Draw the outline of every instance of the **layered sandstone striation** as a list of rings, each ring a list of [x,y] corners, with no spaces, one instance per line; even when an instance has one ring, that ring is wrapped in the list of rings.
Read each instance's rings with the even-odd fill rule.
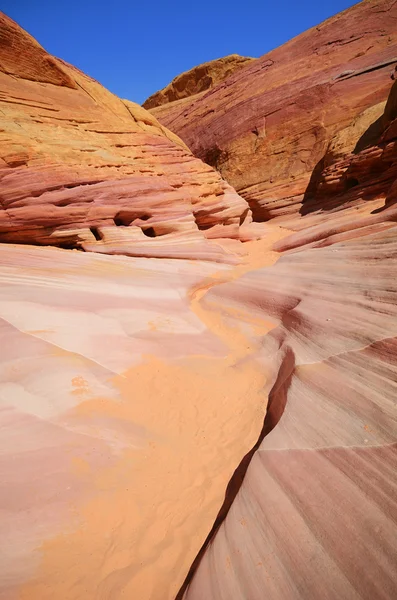
[[[151,111],[163,123],[182,138],[195,155],[217,168],[223,176],[250,204],[255,220],[262,221],[299,211],[313,171],[326,155],[353,150],[364,132],[382,114],[391,83],[390,76],[397,61],[397,6],[393,0],[365,0],[360,3],[304,33],[237,72],[194,101],[166,105]],[[349,128],[347,135],[339,138],[337,147],[329,148],[331,141],[338,133]]]
[[[273,52],[274,66],[257,60],[198,98],[197,103],[217,101],[202,133],[203,147],[212,136],[228,140],[230,154],[221,158],[221,145],[208,159],[238,181],[258,175],[259,181],[242,188],[258,220],[263,239],[241,244],[255,230],[247,203],[210,168],[192,156],[183,143],[138,106],[119,99],[69,65],[51,57],[19,27],[3,16],[0,80],[7,86],[2,98],[1,171],[0,298],[0,379],[1,425],[0,454],[2,567],[0,594],[1,600],[72,600],[128,597],[143,600],[318,600],[387,600],[397,597],[397,520],[395,474],[397,467],[397,280],[397,85],[389,76],[396,50],[393,2],[363,2]],[[263,108],[266,97],[273,112],[266,117],[266,136],[254,131],[259,151],[247,150],[244,128]],[[230,92],[232,106],[228,108],[222,90]],[[232,90],[241,85],[241,105]],[[102,253],[140,254],[144,256],[109,256]]]
[[[228,513],[205,552],[185,595],[186,600],[224,600],[245,598],[262,600],[264,596],[276,600],[316,598],[369,600],[394,598],[397,592],[396,559],[397,513],[395,503],[395,474],[397,467],[397,421],[396,398],[397,364],[397,314],[396,309],[397,227],[395,222],[387,230],[349,238],[322,248],[306,248],[281,258],[274,268],[256,271],[211,293],[206,299],[236,313],[243,307],[257,317],[272,319],[275,328],[262,339],[261,365],[273,377],[268,377],[269,402],[263,429],[247,471],[244,461],[229,485]]]
[[[243,57],[237,54],[233,54],[225,57],[204,63],[194,68],[175,77],[169,85],[151,96],[143,103],[143,107],[147,109],[152,109],[190,98],[190,101],[194,100],[204,92],[210,89],[231,75],[256,59],[248,57]],[[177,104],[180,108],[181,103]],[[171,106],[167,106],[167,111],[170,107]]]
[[[207,238],[239,238],[249,235],[247,231],[240,236],[240,226],[251,221],[249,206],[216,172],[193,157],[182,141],[162,126],[145,110],[132,102],[120,100],[96,82],[73,67],[47,54],[39,44],[4,14],[0,18],[1,40],[0,71],[0,170],[1,184],[0,207],[0,241],[51,245],[110,253],[150,256],[185,256],[221,259],[227,253],[218,245],[207,242]]]
[[[300,213],[284,221],[295,232],[276,243],[274,248],[284,254],[273,268],[255,270],[208,292],[203,304],[230,314],[232,321],[240,314],[240,327],[247,312],[252,319],[268,319],[274,326],[266,336],[253,332],[252,337],[261,348],[258,359],[267,375],[268,407],[261,434],[252,451],[241,462],[229,484],[226,497],[197,567],[184,595],[187,600],[263,599],[264,589],[271,599],[339,598],[368,600],[393,598],[397,592],[395,476],[397,465],[397,319],[396,300],[397,244],[397,87],[394,83],[383,115],[370,125],[362,138],[373,143],[357,153],[348,153],[313,174],[311,192]]]
[[[174,599],[217,514],[234,467],[257,440],[265,413],[264,374],[256,360],[250,340],[216,314],[201,308],[201,296],[210,288],[237,276],[250,268],[250,263],[236,267],[207,261],[152,259],[77,252],[55,248],[0,244],[0,398],[1,406],[0,473],[2,564],[0,579],[1,600],[36,600],[127,597],[152,600]],[[254,242],[256,264],[272,264],[278,257],[269,247],[281,234],[274,228],[266,241]],[[267,323],[255,323],[266,331]]]

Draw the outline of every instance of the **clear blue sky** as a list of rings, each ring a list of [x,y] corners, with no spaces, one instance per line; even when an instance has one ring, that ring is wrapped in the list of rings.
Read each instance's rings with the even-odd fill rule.
[[[150,95],[167,84],[177,75],[200,63],[233,53],[258,57],[325,19],[357,2],[346,0],[221,0],[154,0],[150,1],[117,0],[0,0],[0,8],[36,38],[47,51],[75,65],[121,97],[141,103]]]

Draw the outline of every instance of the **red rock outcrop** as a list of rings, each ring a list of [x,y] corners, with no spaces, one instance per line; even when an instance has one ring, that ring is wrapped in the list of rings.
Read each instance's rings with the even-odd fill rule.
[[[227,600],[237,598],[284,600],[313,598],[370,600],[395,598],[397,591],[397,510],[395,502],[395,474],[397,467],[397,413],[396,408],[397,350],[397,81],[393,86],[383,115],[369,127],[363,138],[364,145],[377,134],[376,142],[355,154],[349,154],[313,174],[311,192],[300,213],[284,223],[297,232],[279,241],[274,248],[285,254],[272,269],[260,269],[210,291],[203,301],[214,309],[217,305],[232,316],[249,312],[252,320],[262,318],[274,323],[272,331],[256,341],[261,348],[259,360],[268,376],[269,401],[263,429],[255,447],[243,460],[232,479],[212,535],[184,597],[188,600]]]
[[[175,77],[169,85],[152,95],[143,103],[143,107],[149,110],[155,108],[165,105],[171,105],[175,102],[188,98],[196,100],[199,95],[212,88],[217,84],[256,59],[248,57],[243,57],[237,54],[233,54],[225,57],[204,63],[194,68]],[[178,103],[179,110],[182,103]],[[166,106],[168,110],[172,106]]]
[[[151,256],[186,256],[223,259],[226,253],[219,245],[207,242],[207,238],[240,238],[240,225],[250,223],[250,208],[216,172],[193,157],[181,140],[162,126],[145,110],[132,102],[120,100],[96,82],[73,67],[49,55],[36,41],[5,15],[0,16],[0,176],[1,180],[0,241],[52,245],[109,253]]]
[[[390,85],[390,74],[397,60],[397,4],[392,0],[365,0],[267,54],[233,75],[193,102],[164,106],[152,111],[162,123],[179,135],[196,155],[217,168],[223,176],[250,204],[255,220],[262,221],[299,211],[311,175],[316,166],[330,150],[329,144],[338,132],[349,127],[348,137],[339,139],[335,152],[342,154],[353,149],[370,123],[382,114]]]

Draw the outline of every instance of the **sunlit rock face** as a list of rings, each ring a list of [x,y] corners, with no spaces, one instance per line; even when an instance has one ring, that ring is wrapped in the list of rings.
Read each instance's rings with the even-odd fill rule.
[[[231,483],[213,536],[183,597],[190,600],[215,600],[239,598],[283,600],[312,598],[387,599],[397,595],[397,510],[395,502],[395,475],[397,467],[397,222],[397,107],[395,82],[378,125],[378,140],[358,153],[348,153],[313,175],[311,193],[299,214],[283,221],[294,233],[277,242],[273,248],[284,254],[272,268],[256,270],[209,292],[203,302],[235,315],[243,308],[254,318],[265,318],[274,324],[270,333],[257,339],[261,364],[268,377],[269,400],[263,430],[247,470],[247,460],[240,465],[246,475],[241,485],[242,473],[237,471]],[[225,507],[231,507],[224,521]]]
[[[166,105],[152,109],[152,113],[166,126],[182,138],[195,155],[217,168],[226,180],[249,202],[255,220],[263,221],[299,211],[313,171],[328,152],[343,154],[354,149],[364,132],[382,113],[391,83],[390,75],[397,61],[397,8],[393,0],[365,0],[302,34],[235,73],[196,100]],[[344,139],[340,138],[336,147],[330,148],[331,139],[339,132],[348,127],[350,132]]]
[[[1,45],[0,64],[0,170],[1,184],[0,241],[60,246],[114,254],[149,256],[221,258],[222,250],[206,238],[246,238],[249,232],[240,235],[240,225],[251,223],[249,206],[214,170],[193,157],[181,140],[158,123],[155,118],[138,105],[118,98],[75,68],[51,56],[30,36],[4,15],[0,16]]]
[[[147,110],[167,105],[167,110],[171,109],[170,104],[177,102],[180,109],[184,99],[189,100],[189,103],[196,99],[206,91],[213,88],[217,84],[256,59],[242,56],[235,54],[213,60],[202,64],[195,67],[190,70],[179,75],[166,87],[152,95],[142,104]]]
[[[1,600],[65,600],[130,598],[140,600],[388,600],[397,597],[397,511],[396,507],[397,379],[397,84],[391,81],[395,12],[393,2],[364,2],[273,52],[280,57],[274,64],[252,63],[199,99],[219,98],[241,80],[247,114],[237,104],[228,117],[211,118],[201,139],[214,135],[238,141],[243,121],[261,113],[263,97],[280,94],[280,116],[267,115],[269,139],[256,129],[259,151],[236,154],[227,175],[250,178],[260,164],[262,178],[271,172],[274,204],[268,206],[267,184],[244,188],[257,220],[272,217],[268,223],[252,223],[249,206],[215,171],[190,154],[183,143],[140,107],[118,99],[85,75],[49,55],[12,21],[2,16],[0,55],[1,106],[0,265],[0,476]],[[262,64],[275,88],[264,91],[261,70],[248,80],[245,74]],[[325,138],[306,134],[318,119],[321,106]]]
[[[228,482],[242,456],[255,444],[266,410],[265,375],[255,356],[257,350],[245,333],[224,323],[222,316],[201,308],[201,297],[208,289],[243,273],[250,265],[230,266],[209,261],[137,258],[22,245],[0,244],[0,426],[0,491],[2,514],[0,530],[2,541],[0,597],[7,600],[109,598],[122,594],[143,599],[174,599],[216,518]],[[254,253],[259,264],[272,264],[278,256],[269,246],[280,237],[275,227]],[[255,326],[267,331],[268,324],[259,322]]]
[[[223,357],[223,343],[211,333],[190,309],[186,291],[220,268],[216,264],[106,256],[99,254],[29,246],[0,244],[0,336],[1,340],[0,363],[1,438],[0,443],[1,509],[0,531],[2,540],[0,598],[86,598],[109,597],[124,586],[139,597],[173,597],[201,544],[204,533],[210,527],[227,481],[226,473],[205,519],[192,488],[200,470],[185,459],[185,451],[197,457],[200,439],[194,438],[195,427],[204,427],[208,414],[203,397],[210,399],[191,356]],[[171,519],[188,525],[187,535],[193,539],[189,550],[172,532]],[[141,575],[147,572],[162,585],[163,595],[155,595]],[[164,569],[156,547],[162,544],[169,551],[171,576]],[[180,486],[179,500],[172,509],[174,485]],[[188,384],[195,376],[196,393],[192,398]],[[198,520],[187,520],[193,506]],[[183,415],[184,400],[190,399],[189,410]],[[203,407],[201,418],[196,415],[198,403]],[[186,428],[186,433],[177,435],[178,428]],[[208,441],[216,441],[207,430]],[[206,497],[209,502],[215,485]],[[127,572],[120,578],[120,569]]]
[[[274,320],[276,327],[262,341],[261,359],[264,369],[274,372],[263,433],[267,434],[253,457],[242,485],[226,518],[205,553],[185,597],[194,600],[239,598],[262,599],[264,592],[271,599],[306,598],[392,598],[397,592],[396,557],[397,513],[395,503],[395,474],[397,467],[397,412],[396,408],[397,352],[396,270],[397,266],[396,223],[379,233],[361,234],[323,248],[302,249],[280,259],[276,266],[251,273],[209,295],[207,299],[225,305],[250,307],[253,312]]]

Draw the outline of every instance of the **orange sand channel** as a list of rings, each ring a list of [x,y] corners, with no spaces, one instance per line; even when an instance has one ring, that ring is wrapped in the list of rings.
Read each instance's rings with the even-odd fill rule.
[[[174,598],[211,527],[223,500],[227,483],[243,456],[255,443],[262,428],[267,399],[264,395],[265,375],[254,359],[255,344],[212,309],[205,309],[199,301],[208,289],[225,281],[230,281],[255,268],[272,265],[279,255],[270,250],[271,245],[287,233],[277,228],[264,240],[247,244],[248,254],[243,264],[204,282],[191,291],[191,308],[213,333],[221,338],[230,350],[226,358],[216,359],[200,356],[176,362],[166,362],[150,356],[116,380],[124,402],[104,399],[89,400],[78,406],[79,415],[101,414],[119,418],[148,428],[154,434],[144,447],[126,450],[112,467],[93,473],[81,457],[75,457],[73,464],[77,476],[90,478],[94,491],[92,498],[76,508],[81,525],[79,529],[58,536],[43,543],[41,564],[36,577],[21,589],[20,600],[117,600],[122,597],[131,600],[170,600]],[[263,334],[270,328],[264,320],[262,327]]]

